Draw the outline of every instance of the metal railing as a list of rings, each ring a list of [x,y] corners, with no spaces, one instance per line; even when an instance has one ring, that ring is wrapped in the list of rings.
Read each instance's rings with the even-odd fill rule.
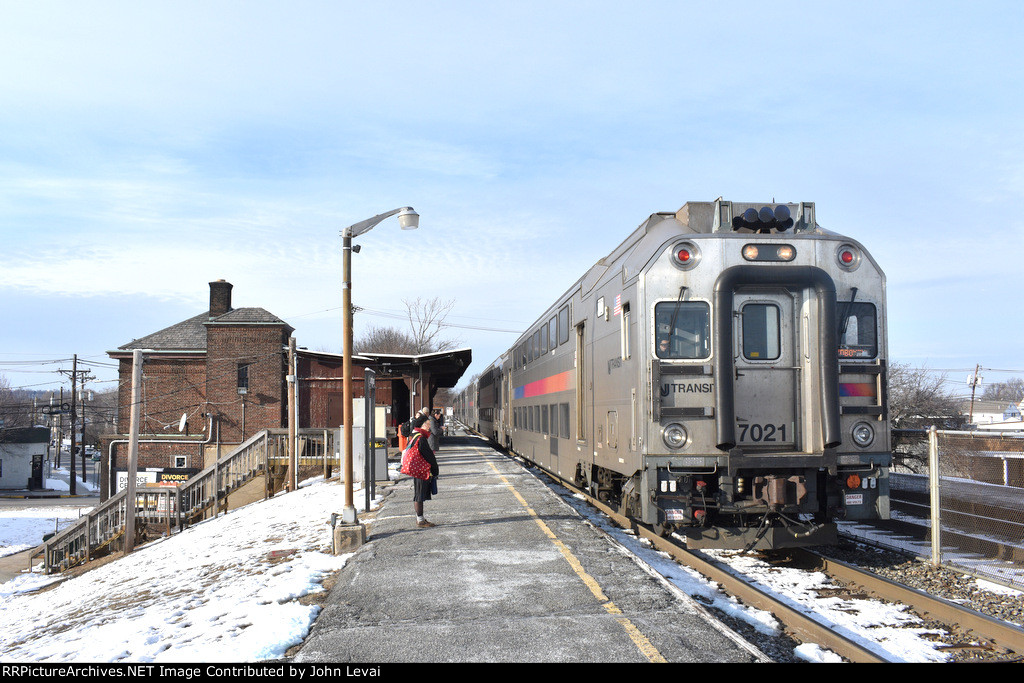
[[[288,464],[288,430],[275,429],[261,431],[182,484],[170,487],[150,487],[137,489],[135,499],[136,527],[149,530],[156,529],[169,535],[172,528],[182,528],[226,508],[226,496],[261,477],[265,480],[264,498],[270,497],[278,487],[271,472],[284,472]],[[47,574],[66,570],[113,551],[125,550],[124,536],[127,513],[127,492],[122,490],[66,528],[44,541],[42,548],[44,570]],[[332,433],[328,430],[306,429],[296,435],[296,464],[299,471],[327,473],[337,463],[331,445]]]
[[[892,519],[906,530],[914,526],[924,529],[923,534],[888,535],[887,544],[929,559],[934,563],[948,566],[1018,588],[1024,588],[1024,437],[1021,433],[939,430],[919,430],[903,447],[889,478]]]

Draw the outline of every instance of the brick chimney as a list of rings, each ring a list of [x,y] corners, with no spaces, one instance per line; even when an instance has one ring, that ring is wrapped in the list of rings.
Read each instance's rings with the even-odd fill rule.
[[[217,281],[209,283],[210,287],[210,306],[209,315],[211,319],[222,315],[232,310],[231,301],[231,293],[233,285],[222,279]]]

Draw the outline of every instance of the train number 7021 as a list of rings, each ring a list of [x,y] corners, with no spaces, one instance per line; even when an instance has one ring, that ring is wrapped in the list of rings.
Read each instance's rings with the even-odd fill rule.
[[[783,442],[787,441],[786,434],[786,425],[782,424],[778,425],[753,423],[745,423],[737,425],[740,431],[740,441],[755,442],[755,443],[766,442]]]

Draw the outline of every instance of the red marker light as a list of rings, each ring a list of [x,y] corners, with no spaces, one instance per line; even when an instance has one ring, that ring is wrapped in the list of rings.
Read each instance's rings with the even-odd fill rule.
[[[842,246],[837,253],[837,257],[839,264],[845,268],[851,269],[857,265],[858,261],[858,253],[852,247],[846,246]]]
[[[681,242],[674,245],[671,250],[671,259],[674,265],[684,270],[688,270],[697,266],[700,260],[700,250],[698,246],[691,242]]]

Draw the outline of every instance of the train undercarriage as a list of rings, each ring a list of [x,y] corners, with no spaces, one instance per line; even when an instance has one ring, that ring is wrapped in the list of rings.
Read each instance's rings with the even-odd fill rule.
[[[705,472],[682,472],[658,467],[651,476],[639,471],[631,477],[600,467],[582,464],[576,469],[575,484],[620,513],[648,526],[661,535],[677,534],[685,538],[690,548],[775,549],[836,543],[837,531],[833,519],[842,517],[842,483],[837,476],[819,468],[781,470],[770,473],[740,470],[733,474],[712,470]]]

